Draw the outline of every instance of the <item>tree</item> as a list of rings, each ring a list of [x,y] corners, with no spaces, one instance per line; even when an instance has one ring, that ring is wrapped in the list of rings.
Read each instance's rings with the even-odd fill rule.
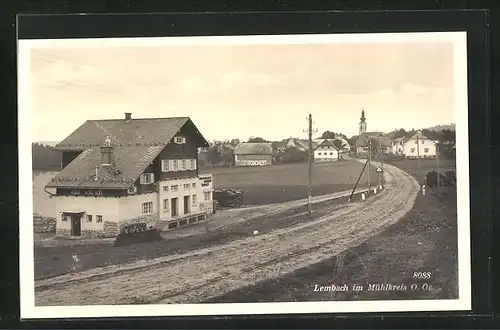
[[[219,164],[221,160],[221,154],[217,145],[213,144],[213,145],[209,147],[207,154],[207,160],[210,164],[214,165],[215,164]]]
[[[367,142],[366,149],[368,153],[368,143],[370,140],[371,144],[371,158],[374,159],[378,158],[381,153],[383,147],[379,140],[375,138],[370,138]]]
[[[334,139],[336,136],[337,135],[333,132],[326,130],[328,131],[323,132],[323,133],[320,138],[323,139]]]
[[[239,144],[240,142],[241,141],[237,138],[234,138],[233,140],[232,138],[229,144],[232,146],[235,146]]]
[[[350,139],[346,139],[350,146],[355,146],[357,140],[359,136],[357,135],[352,136]]]
[[[291,148],[287,148],[284,152],[279,153],[276,157],[276,161],[279,163],[294,163],[307,161],[308,153],[307,151],[302,151],[295,147],[289,147]]]
[[[344,150],[345,148],[345,147],[342,141],[338,139],[336,139],[333,141],[333,145],[339,150]]]
[[[247,142],[248,143],[263,143],[268,142],[268,141],[260,137],[250,137]]]

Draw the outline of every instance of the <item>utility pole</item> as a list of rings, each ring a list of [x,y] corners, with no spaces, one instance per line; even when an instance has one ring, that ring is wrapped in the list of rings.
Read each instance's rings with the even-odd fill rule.
[[[312,139],[312,134],[316,132],[317,132],[317,130],[313,130],[313,125],[312,116],[310,113],[307,119],[308,121],[308,129],[304,131],[308,133],[309,150],[308,151],[308,216],[311,217],[312,215],[312,169],[314,158],[313,146]]]
[[[368,178],[368,193],[370,192],[371,188],[370,168],[371,162],[371,148],[372,142],[371,144],[371,139],[369,139],[368,144],[368,168],[367,172]]]
[[[438,174],[438,188],[440,185],[440,162],[439,158],[440,156],[440,152],[441,148],[440,147],[440,143],[436,143],[436,171]]]
[[[420,170],[420,160],[419,147],[420,143],[419,142],[419,137],[417,132],[417,140],[416,138],[417,146],[417,169]]]

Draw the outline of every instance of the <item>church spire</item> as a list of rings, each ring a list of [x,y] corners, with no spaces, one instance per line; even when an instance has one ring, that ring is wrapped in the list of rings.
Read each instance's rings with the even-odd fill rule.
[[[359,135],[363,134],[364,133],[367,131],[367,126],[365,114],[364,109],[362,109],[362,111],[359,126]]]

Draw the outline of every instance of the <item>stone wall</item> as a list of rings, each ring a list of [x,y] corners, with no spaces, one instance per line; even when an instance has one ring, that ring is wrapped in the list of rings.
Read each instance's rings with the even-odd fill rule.
[[[56,219],[52,217],[44,217],[39,214],[34,213],[33,218],[33,229],[35,233],[55,233],[56,231]]]
[[[63,229],[57,228],[56,231],[56,235],[62,237],[68,237],[72,234],[71,233],[69,229]]]
[[[119,223],[113,222],[103,222],[103,231],[102,235],[96,237],[116,237],[124,227],[132,224],[145,223],[148,229],[156,228],[156,224],[159,219],[157,213],[152,215],[147,215],[121,221]],[[83,236],[83,231],[82,234]]]
[[[150,215],[146,215],[131,219],[120,221],[120,230],[124,229],[122,228],[124,227],[132,224],[145,223],[147,228],[151,229],[156,227],[156,224],[159,219],[158,215],[156,214],[152,214]]]

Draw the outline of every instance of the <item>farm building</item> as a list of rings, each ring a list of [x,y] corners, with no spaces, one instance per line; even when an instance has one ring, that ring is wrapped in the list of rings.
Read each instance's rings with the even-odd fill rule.
[[[436,142],[431,140],[419,131],[413,136],[404,142],[403,155],[407,158],[435,158],[437,154],[437,146]]]
[[[375,140],[378,144],[379,152],[386,153],[392,153],[392,141],[386,136],[381,132],[365,132],[358,137],[355,144],[356,149],[356,153],[361,157],[366,156],[367,152],[367,147],[370,140]]]
[[[398,137],[393,140],[391,144],[391,153],[397,155],[403,155],[404,150],[405,138],[403,137]]]
[[[335,145],[334,146],[333,140],[325,139],[318,143],[317,144],[314,150],[314,161],[317,162],[330,162],[337,161],[339,158],[339,151]]]
[[[235,166],[261,166],[272,165],[273,149],[270,143],[240,143],[235,147],[234,152],[235,162]]]
[[[131,114],[127,113],[124,120],[88,120],[54,148],[62,153],[62,169],[45,187],[55,190],[54,198],[56,206],[57,216],[56,230],[58,235],[89,237],[112,237],[117,235],[123,226],[134,223],[145,223],[160,230],[172,228],[206,219],[213,210],[212,193],[212,175],[199,176],[197,149],[209,145],[189,117],[138,119],[132,119]]]

